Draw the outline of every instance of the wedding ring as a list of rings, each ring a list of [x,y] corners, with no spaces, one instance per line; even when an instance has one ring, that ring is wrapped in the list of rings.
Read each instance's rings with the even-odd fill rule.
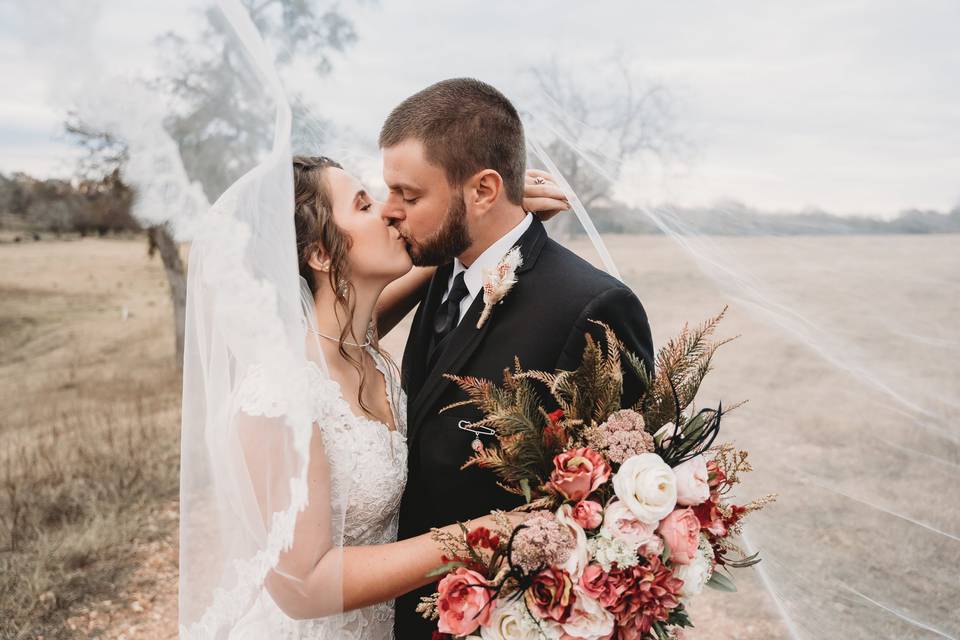
[[[543,177],[537,176],[534,180],[535,184],[541,185],[540,184],[545,184],[545,180]]]

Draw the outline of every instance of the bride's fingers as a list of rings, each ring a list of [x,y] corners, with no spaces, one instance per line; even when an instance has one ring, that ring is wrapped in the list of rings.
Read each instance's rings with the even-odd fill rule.
[[[544,197],[546,198],[524,198],[523,203],[524,210],[532,212],[555,214],[570,208],[567,201]]]
[[[566,196],[562,189],[554,184],[547,183],[539,184],[527,183],[524,188],[524,198],[551,198],[557,200],[567,202]]]

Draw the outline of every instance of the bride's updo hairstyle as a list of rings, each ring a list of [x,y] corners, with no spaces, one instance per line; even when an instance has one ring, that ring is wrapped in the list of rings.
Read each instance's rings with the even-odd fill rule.
[[[359,402],[361,409],[370,415],[376,417],[365,404],[362,396],[365,383],[365,369],[357,355],[346,350],[344,342],[364,343],[368,336],[354,336],[353,323],[355,300],[353,286],[351,282],[348,255],[351,246],[350,238],[336,225],[333,214],[333,200],[328,183],[324,175],[328,168],[342,169],[341,165],[332,159],[321,156],[294,156],[293,161],[294,185],[294,214],[299,274],[307,281],[311,293],[315,296],[321,283],[316,280],[315,273],[309,262],[311,256],[318,250],[322,251],[331,264],[327,276],[338,309],[337,316],[343,319],[341,333],[339,337],[339,352],[360,374]],[[371,331],[372,344],[392,367],[392,362],[379,348],[376,332]]]

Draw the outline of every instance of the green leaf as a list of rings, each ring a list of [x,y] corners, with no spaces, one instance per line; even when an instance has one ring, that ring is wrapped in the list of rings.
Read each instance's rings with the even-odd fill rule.
[[[466,567],[465,563],[458,561],[451,561],[440,566],[432,570],[426,574],[426,577],[437,577],[448,573],[460,567]]]
[[[665,544],[660,558],[662,563],[666,564],[671,557],[671,553],[669,545]]]
[[[726,592],[736,592],[737,588],[732,580],[718,571],[715,571],[707,582],[706,585],[714,589]]]
[[[519,484],[524,496],[527,503],[530,503],[532,499],[531,489],[530,487],[529,480],[525,478],[520,480]]]
[[[759,556],[759,551],[749,556],[736,560],[728,560],[726,565],[736,568],[746,568],[757,564],[761,562],[761,558]]]

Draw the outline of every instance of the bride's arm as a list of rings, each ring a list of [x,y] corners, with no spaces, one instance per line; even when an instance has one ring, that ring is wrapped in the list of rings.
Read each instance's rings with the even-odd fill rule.
[[[278,563],[267,575],[265,586],[276,604],[291,618],[300,619],[318,618],[390,600],[437,579],[426,577],[427,573],[442,564],[442,551],[428,534],[389,544],[342,547],[335,532],[339,527],[332,520],[332,502],[344,496],[335,496],[331,478],[331,469],[319,430],[314,427],[310,445],[307,506],[297,516],[292,547],[281,553]],[[277,509],[269,506],[288,479],[272,476],[271,451],[283,451],[285,437],[276,424],[268,425],[276,435],[263,435],[263,419],[246,419],[240,430],[242,444],[264,524],[269,525],[271,512]],[[464,523],[471,529],[478,526],[494,527],[493,518],[488,516]],[[459,532],[459,526],[455,524],[445,528],[453,533]]]
[[[407,274],[389,284],[381,294],[378,300],[376,309],[377,335],[381,337],[390,332],[416,305],[424,296],[430,279],[437,267],[413,267]]]

